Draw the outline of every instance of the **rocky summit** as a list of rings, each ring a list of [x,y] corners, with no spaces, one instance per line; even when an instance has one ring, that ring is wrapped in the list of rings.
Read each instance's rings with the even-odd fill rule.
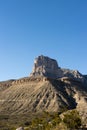
[[[30,76],[43,76],[53,78],[57,78],[61,76],[61,71],[56,60],[50,58],[42,55],[38,57],[37,57],[34,62],[34,67],[32,73],[31,72]]]
[[[31,72],[30,76],[38,77],[36,76],[43,76],[55,79],[65,77],[71,78],[75,79],[79,81],[83,81],[83,83],[85,79],[84,79],[83,75],[76,70],[72,70],[66,69],[59,67],[57,61],[46,56],[40,55],[42,56],[38,56],[34,61],[34,65],[32,73]]]
[[[13,114],[25,114],[33,112],[40,112],[44,111],[51,112],[57,112],[62,110],[66,108],[69,110],[73,109],[77,109],[79,111],[85,122],[87,122],[87,76],[82,75],[81,73],[76,70],[64,69],[60,67],[59,66],[56,60],[50,58],[46,56],[40,55],[42,56],[39,56],[35,59],[34,64],[33,70],[30,75],[31,76],[23,78],[16,80],[10,80],[2,82],[0,82],[0,114]]]

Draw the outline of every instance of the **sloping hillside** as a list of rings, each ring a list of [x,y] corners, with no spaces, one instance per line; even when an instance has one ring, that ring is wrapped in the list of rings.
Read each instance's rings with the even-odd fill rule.
[[[83,84],[82,84],[79,82],[73,81],[68,79],[63,81],[62,79],[54,80],[56,79],[49,79],[44,77],[38,78],[25,78],[13,82],[12,85],[3,91],[2,92],[0,96],[0,112],[3,113],[18,114],[32,112],[48,111],[51,112],[56,111],[54,112],[60,111],[66,107],[67,109],[71,109],[82,106],[81,107],[82,110],[85,105],[86,108],[87,101],[86,99],[87,95],[87,91]]]

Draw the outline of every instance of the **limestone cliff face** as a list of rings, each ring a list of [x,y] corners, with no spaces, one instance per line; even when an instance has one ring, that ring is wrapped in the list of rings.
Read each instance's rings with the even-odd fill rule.
[[[35,59],[34,64],[33,70],[31,74],[29,75],[32,76],[36,77],[39,76],[45,76],[46,77],[55,79],[56,78],[60,78],[65,77],[72,78],[79,81],[84,82],[84,76],[76,70],[63,69],[59,67],[57,61],[46,56],[40,55],[42,56],[39,56]]]
[[[61,71],[56,60],[50,58],[42,55],[38,57],[37,57],[34,62],[34,67],[32,73],[31,72],[30,76],[44,76],[52,78],[56,78],[60,77],[62,72]]]

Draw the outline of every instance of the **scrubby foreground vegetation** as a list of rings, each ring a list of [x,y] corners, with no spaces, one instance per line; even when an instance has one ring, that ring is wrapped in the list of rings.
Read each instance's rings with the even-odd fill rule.
[[[35,114],[35,113],[30,114],[30,113],[26,115],[15,115],[11,116],[5,115],[0,115],[0,130],[17,130],[15,129],[22,126],[24,129],[25,130],[59,130],[57,129],[65,130],[69,130],[73,129],[72,130],[80,128],[82,124],[81,119],[81,117],[80,117],[78,112],[75,110],[71,110],[73,111],[64,112],[63,114],[59,113],[50,113],[46,112],[40,113]]]

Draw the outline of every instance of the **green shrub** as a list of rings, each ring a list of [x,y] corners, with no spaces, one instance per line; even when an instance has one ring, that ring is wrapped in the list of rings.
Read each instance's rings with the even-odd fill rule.
[[[70,128],[75,129],[76,127],[76,129],[80,127],[81,125],[81,119],[78,112],[75,110],[72,111],[64,115],[64,117],[63,121],[66,125],[69,129]]]

